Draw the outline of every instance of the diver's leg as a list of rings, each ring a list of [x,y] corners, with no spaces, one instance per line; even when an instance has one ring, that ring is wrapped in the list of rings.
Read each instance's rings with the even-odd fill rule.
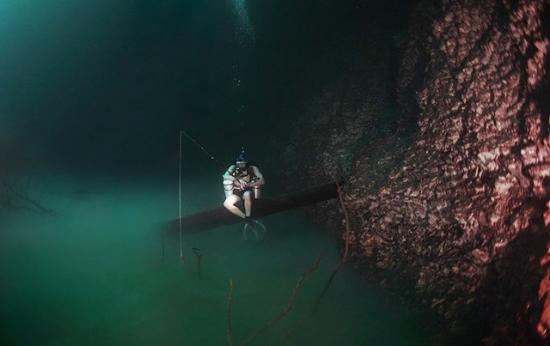
[[[259,187],[255,187],[254,190],[254,197],[255,199],[259,199],[260,197],[260,189]]]
[[[233,194],[229,196],[228,196],[224,202],[223,204],[225,208],[229,210],[232,213],[244,219],[246,215],[239,208],[234,205],[238,202],[239,202],[240,198],[239,196]]]
[[[246,217],[250,217],[251,216],[252,200],[252,192],[248,190],[243,193],[244,205],[245,211],[245,215]]]

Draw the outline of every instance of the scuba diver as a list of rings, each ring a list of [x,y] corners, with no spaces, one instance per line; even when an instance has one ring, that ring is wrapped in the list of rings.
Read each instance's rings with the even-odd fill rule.
[[[243,230],[243,235],[246,240],[249,227],[258,239],[259,235],[258,231],[265,233],[267,228],[258,220],[251,217],[253,201],[260,198],[261,187],[265,182],[262,174],[257,166],[251,164],[247,161],[244,148],[241,148],[241,151],[236,160],[235,164],[231,165],[226,171],[223,176],[223,181],[225,196],[226,198],[223,204],[225,208],[235,215],[243,218],[245,222]],[[235,205],[242,200],[244,201],[244,212]]]

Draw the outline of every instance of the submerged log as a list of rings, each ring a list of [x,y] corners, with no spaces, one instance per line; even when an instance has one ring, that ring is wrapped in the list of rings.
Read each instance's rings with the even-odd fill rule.
[[[336,183],[332,183],[311,189],[294,193],[286,194],[273,198],[263,198],[253,201],[252,210],[252,217],[258,218],[276,213],[293,209],[336,198],[338,196]],[[182,229],[184,233],[193,233],[208,230],[217,227],[239,223],[242,219],[232,214],[222,206],[217,208],[190,215],[182,218]],[[177,232],[179,225],[179,218],[169,222],[167,231],[170,233]],[[240,207],[242,211],[242,201]]]

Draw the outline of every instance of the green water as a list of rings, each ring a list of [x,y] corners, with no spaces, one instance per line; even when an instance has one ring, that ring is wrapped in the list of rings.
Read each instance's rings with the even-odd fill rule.
[[[57,213],[53,216],[22,212],[2,212],[0,220],[0,341],[2,345],[226,345],[228,280],[234,280],[234,292],[232,310],[233,340],[236,345],[279,313],[286,305],[300,275],[322,253],[319,269],[308,276],[289,313],[255,340],[252,345],[429,345],[432,332],[424,326],[425,316],[406,308],[381,288],[369,284],[349,266],[340,271],[315,314],[312,309],[330,274],[338,262],[338,247],[333,237],[292,213],[284,213],[264,219],[269,231],[263,240],[243,240],[239,224],[184,237],[185,263],[179,262],[178,236],[166,238],[163,260],[159,224],[177,215],[177,193],[172,182],[132,181],[121,179],[68,181],[68,179],[46,179],[34,184],[33,195]],[[221,193],[208,181],[192,181],[184,187],[185,212],[189,213],[221,203]],[[201,248],[202,260],[200,276],[192,247]]]

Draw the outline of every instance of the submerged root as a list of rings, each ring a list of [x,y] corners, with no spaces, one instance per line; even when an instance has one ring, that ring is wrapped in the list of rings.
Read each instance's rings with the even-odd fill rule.
[[[247,337],[240,345],[245,345],[249,344],[253,341],[260,335],[268,330],[272,327],[278,322],[282,319],[293,309],[295,300],[298,294],[303,287],[306,279],[310,274],[318,269],[320,262],[321,257],[319,256],[307,270],[302,273],[297,282],[290,296],[287,304],[278,314],[265,324],[259,328]]]
[[[324,297],[328,291],[333,281],[340,270],[347,261],[349,254],[349,248],[351,240],[351,229],[348,211],[344,202],[342,189],[340,185],[337,180],[335,180],[339,201],[342,211],[344,215],[345,229],[345,246],[343,254],[341,259],[338,265],[332,273],[327,281],[323,290],[317,300],[312,310],[313,314],[317,311]]]
[[[239,344],[242,345],[246,345],[251,343],[260,335],[268,330],[285,317],[293,308],[297,296],[303,287],[306,279],[310,274],[318,269],[321,259],[320,255],[312,264],[312,265],[301,274],[290,296],[286,305],[276,316],[250,334],[246,339]],[[227,297],[227,317],[226,338],[228,345],[233,346],[232,314],[233,294],[234,285],[231,278],[229,282]]]
[[[349,254],[349,248],[351,240],[351,233],[352,235],[348,211],[344,202],[342,189],[340,184],[335,179],[335,183],[337,187],[337,191],[340,205],[344,215],[345,227],[346,228],[345,233],[345,246],[341,261],[344,263],[347,261]]]
[[[226,338],[227,342],[229,346],[233,346],[234,345],[233,341],[232,320],[232,314],[233,292],[233,288],[234,288],[232,279],[229,280],[227,299],[227,317]]]
[[[335,269],[331,274],[324,287],[321,293],[317,299],[312,309],[312,313],[316,313],[322,301],[329,289],[332,284],[332,283],[339,271],[343,266],[344,265],[344,261],[340,261],[338,265]]]
[[[14,188],[12,184],[5,180],[0,178],[0,208],[10,209],[17,210],[24,210],[33,212],[37,212],[47,214],[53,214],[53,210],[45,207],[37,201],[32,198],[27,194],[21,190]]]
[[[197,259],[197,273],[200,278],[201,275],[201,267],[202,257],[202,253],[200,249],[196,247],[193,247],[192,250],[195,255]]]

